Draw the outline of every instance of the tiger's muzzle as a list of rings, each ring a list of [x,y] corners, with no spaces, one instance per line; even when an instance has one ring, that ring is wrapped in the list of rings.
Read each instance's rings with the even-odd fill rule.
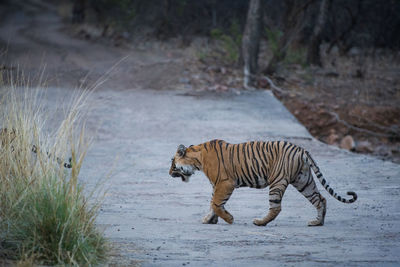
[[[187,166],[183,166],[177,167],[175,165],[171,168],[170,173],[170,175],[174,178],[180,177],[183,182],[189,182],[189,180],[190,176],[195,172],[191,169],[193,168],[188,168]]]

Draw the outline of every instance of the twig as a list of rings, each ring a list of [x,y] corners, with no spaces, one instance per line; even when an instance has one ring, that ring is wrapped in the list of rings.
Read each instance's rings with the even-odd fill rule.
[[[371,131],[367,129],[361,128],[353,125],[340,118],[338,114],[332,111],[327,111],[330,115],[334,116],[337,122],[341,123],[347,127],[354,130],[365,133],[375,136],[382,137],[393,137],[394,135],[392,134],[378,133]]]
[[[269,84],[272,90],[284,96],[287,95],[287,92],[285,92],[280,88],[274,84],[272,80],[266,76],[263,76],[264,80],[265,78],[266,80]]]

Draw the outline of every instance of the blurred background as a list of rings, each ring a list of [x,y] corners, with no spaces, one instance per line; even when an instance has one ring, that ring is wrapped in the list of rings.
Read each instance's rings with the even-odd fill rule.
[[[124,90],[137,88],[159,90],[175,89],[214,94],[234,93],[239,94],[243,90],[271,90],[318,140],[359,153],[368,153],[400,163],[400,0],[269,0],[263,1],[249,0],[64,0],[52,1],[38,0],[0,0],[0,69],[31,76],[33,84],[37,78],[45,80],[48,85],[66,88],[89,86],[105,75],[109,76],[103,87],[109,89]],[[12,77],[3,77],[6,82],[12,82]]]

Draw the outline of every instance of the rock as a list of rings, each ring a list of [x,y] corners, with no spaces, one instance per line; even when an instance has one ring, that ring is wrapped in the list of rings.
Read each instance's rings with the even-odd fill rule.
[[[357,142],[355,149],[357,152],[364,153],[372,153],[374,150],[371,143],[368,141],[359,141],[361,142]]]
[[[345,149],[350,151],[354,151],[355,147],[355,143],[353,137],[351,135],[347,135],[341,140],[340,144],[340,148]]]
[[[390,157],[392,155],[392,151],[387,146],[383,145],[380,145],[376,147],[374,152],[376,152],[374,153],[381,156]]]
[[[335,78],[339,77],[339,74],[337,72],[331,71],[330,72],[326,72],[325,75],[327,77]]]
[[[184,78],[179,78],[179,83],[185,84],[189,84],[190,82],[191,81],[187,78],[182,77]]]
[[[258,81],[258,87],[261,88],[269,88],[270,86],[268,82],[265,78],[260,78]]]
[[[333,145],[338,143],[339,137],[339,136],[334,129],[331,129],[330,132],[329,136],[327,137],[326,141],[329,145]]]

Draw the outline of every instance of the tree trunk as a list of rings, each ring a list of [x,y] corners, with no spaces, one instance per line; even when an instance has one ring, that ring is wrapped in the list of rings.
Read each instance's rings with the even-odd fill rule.
[[[84,22],[85,16],[85,0],[74,0],[73,4],[72,13],[72,22],[75,23],[80,23]]]
[[[258,63],[259,43],[261,31],[262,13],[262,0],[251,0],[249,5],[246,24],[242,40],[242,53],[244,65],[244,87],[248,88],[254,85],[254,76],[257,72],[258,67]]]
[[[320,8],[317,20],[315,24],[314,31],[308,46],[307,55],[307,60],[308,64],[311,64],[315,65],[322,66],[321,58],[320,56],[320,52],[321,36],[322,29],[325,23],[327,16],[329,4],[328,6],[328,0],[321,0]]]
[[[216,1],[214,0],[211,3],[211,7],[212,23],[212,28],[216,28],[217,26],[217,16]]]

